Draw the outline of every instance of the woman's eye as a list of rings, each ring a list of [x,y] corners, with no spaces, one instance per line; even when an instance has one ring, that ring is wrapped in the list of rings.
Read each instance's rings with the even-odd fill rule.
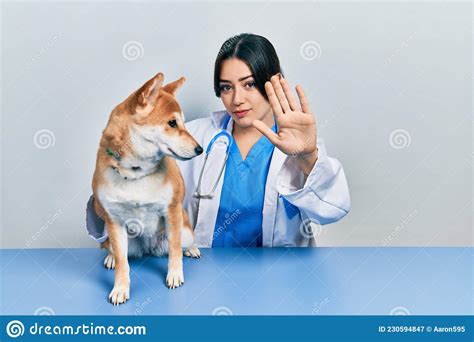
[[[177,127],[177,124],[176,120],[172,120],[168,122],[168,123],[170,127],[175,128]]]
[[[246,86],[250,88],[257,86],[256,85],[256,83],[254,82],[250,82],[246,83]]]
[[[231,86],[227,85],[221,85],[220,88],[220,90],[225,92],[230,90],[231,88]]]

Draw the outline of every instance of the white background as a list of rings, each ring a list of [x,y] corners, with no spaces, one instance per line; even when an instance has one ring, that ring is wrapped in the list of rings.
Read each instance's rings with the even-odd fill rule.
[[[160,3],[110,2],[82,3],[52,2],[20,3],[2,2],[2,141],[2,197],[1,248],[76,247],[97,246],[85,232],[85,206],[91,191],[91,183],[100,136],[112,108],[160,70],[169,82],[184,74],[188,80],[178,95],[188,121],[224,107],[212,92],[213,64],[220,46],[230,36],[244,32],[250,32],[266,36],[275,46],[287,79],[293,84],[300,83],[307,92],[329,155],[342,161],[350,185],[352,210],[343,220],[320,230],[317,237],[319,246],[472,246],[472,9],[470,3],[386,3],[364,2],[337,3],[227,2]]]

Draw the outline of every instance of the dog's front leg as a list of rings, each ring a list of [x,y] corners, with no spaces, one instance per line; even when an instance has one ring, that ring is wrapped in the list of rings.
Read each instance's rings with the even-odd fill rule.
[[[114,286],[109,295],[109,300],[112,304],[117,305],[125,302],[129,299],[130,287],[130,271],[128,261],[128,236],[126,228],[120,225],[110,221],[111,222],[107,222],[107,226],[110,244],[111,244],[115,261],[115,277]]]
[[[175,288],[184,283],[184,279],[182,259],[183,252],[181,246],[181,232],[183,223],[182,210],[182,206],[179,204],[168,207],[168,246],[169,251],[168,272],[166,280],[166,283],[169,288]]]

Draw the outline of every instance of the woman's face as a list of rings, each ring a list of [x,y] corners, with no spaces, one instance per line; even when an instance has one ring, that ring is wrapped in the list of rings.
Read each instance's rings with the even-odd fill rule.
[[[221,99],[227,111],[232,117],[235,123],[243,128],[248,127],[253,127],[252,122],[257,119],[268,122],[269,117],[273,116],[272,108],[269,103],[257,89],[251,70],[246,63],[236,58],[226,59],[222,64],[219,86],[221,91]]]

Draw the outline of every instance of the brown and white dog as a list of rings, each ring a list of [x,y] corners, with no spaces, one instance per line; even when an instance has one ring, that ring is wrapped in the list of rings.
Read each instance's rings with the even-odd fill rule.
[[[109,269],[115,268],[115,277],[114,286],[109,295],[110,302],[115,305],[126,302],[130,295],[130,270],[127,256],[140,257],[145,254],[161,255],[169,253],[166,283],[169,288],[179,287],[184,281],[182,260],[183,248],[185,256],[200,257],[200,252],[193,244],[193,232],[186,213],[182,206],[184,195],[184,182],[174,158],[182,160],[190,159],[202,153],[202,148],[185,128],[183,113],[175,97],[176,92],[185,80],[183,76],[175,82],[163,86],[164,75],[160,72],[113,109],[101,139],[93,178],[94,208],[98,216],[105,221],[108,239],[100,245],[109,252],[103,263]]]

